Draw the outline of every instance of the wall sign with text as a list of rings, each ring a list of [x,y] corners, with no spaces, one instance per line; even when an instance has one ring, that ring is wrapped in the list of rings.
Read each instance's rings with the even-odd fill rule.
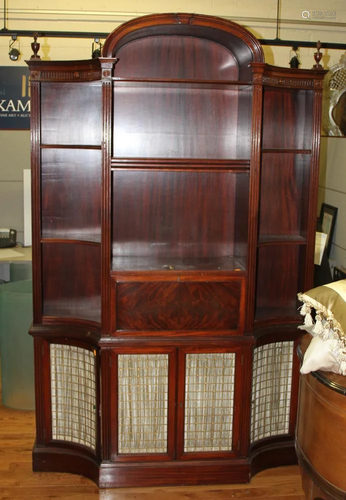
[[[26,67],[10,67],[0,67],[0,129],[5,130],[26,130],[30,129],[30,98],[29,75],[29,69]]]

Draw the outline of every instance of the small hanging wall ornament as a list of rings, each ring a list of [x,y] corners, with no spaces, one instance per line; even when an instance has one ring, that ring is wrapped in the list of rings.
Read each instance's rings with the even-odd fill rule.
[[[38,56],[38,52],[40,48],[40,43],[37,42],[38,34],[37,32],[33,33],[34,38],[34,42],[31,43],[31,47],[33,51],[33,54],[30,59],[33,60],[39,60],[41,59],[39,55]]]
[[[313,69],[323,69],[322,65],[320,64],[321,58],[322,60],[323,53],[320,52],[321,47],[321,43],[319,40],[316,45],[317,49],[317,50],[314,54],[314,58],[316,63],[313,67]]]

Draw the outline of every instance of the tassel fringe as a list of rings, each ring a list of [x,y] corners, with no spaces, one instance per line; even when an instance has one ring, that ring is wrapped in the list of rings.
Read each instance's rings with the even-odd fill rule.
[[[340,324],[336,320],[332,312],[319,304],[315,303],[306,295],[299,293],[298,298],[303,304],[300,309],[300,313],[304,318],[304,326],[298,326],[299,329],[305,329],[305,327],[310,327],[309,330],[313,336],[318,336],[323,340],[332,340],[329,348],[339,365],[339,373],[346,376],[346,341],[345,334],[342,329]],[[314,322],[312,315],[312,310],[316,313]]]

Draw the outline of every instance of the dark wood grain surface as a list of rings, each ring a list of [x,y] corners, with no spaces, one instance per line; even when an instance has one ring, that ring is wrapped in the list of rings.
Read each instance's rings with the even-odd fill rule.
[[[33,242],[34,318],[37,418],[37,441],[33,455],[34,470],[83,474],[104,487],[118,486],[245,482],[261,468],[294,462],[294,430],[299,372],[295,359],[289,369],[292,382],[285,416],[288,431],[250,444],[252,404],[252,388],[254,373],[254,348],[296,342],[297,294],[312,285],[323,72],[277,68],[265,64],[261,44],[248,30],[230,21],[210,16],[182,13],[143,16],[120,25],[106,40],[101,59],[86,61],[30,61],[32,100]],[[127,459],[118,456],[118,355],[122,352],[133,354],[167,353],[169,361],[167,389],[169,396],[167,453],[128,453]],[[234,406],[229,406],[233,421],[228,451],[201,450],[185,453],[185,356],[189,353],[218,354],[235,353]],[[92,350],[96,359],[91,378],[97,389],[97,446],[92,452],[76,442],[50,439],[52,422],[50,347],[51,342]],[[269,387],[271,405],[263,420],[275,414],[280,391]],[[211,426],[201,429],[207,436]]]

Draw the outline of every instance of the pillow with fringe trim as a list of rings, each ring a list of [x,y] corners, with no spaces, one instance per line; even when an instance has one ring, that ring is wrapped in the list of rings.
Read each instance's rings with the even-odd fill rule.
[[[324,340],[318,336],[313,336],[313,337],[305,353],[302,365],[300,371],[303,374],[307,374],[318,370],[332,372],[339,374],[341,374],[341,370],[339,362],[333,353],[334,351],[334,345],[335,340],[332,339]]]
[[[298,299],[303,303],[300,312],[304,317],[304,325],[298,328],[308,330],[314,337],[318,337],[326,343],[315,342],[312,347],[318,346],[318,355],[319,359],[314,360],[313,349],[310,350],[307,360],[309,363],[304,367],[304,361],[308,351],[305,354],[302,369],[302,373],[309,373],[309,371],[323,370],[332,371],[346,376],[346,280],[341,280],[329,284],[317,287],[306,292],[298,294]],[[324,348],[330,363],[326,364],[326,360],[320,354]],[[336,364],[331,366],[330,362],[333,357]],[[315,311],[315,315],[311,314]]]

